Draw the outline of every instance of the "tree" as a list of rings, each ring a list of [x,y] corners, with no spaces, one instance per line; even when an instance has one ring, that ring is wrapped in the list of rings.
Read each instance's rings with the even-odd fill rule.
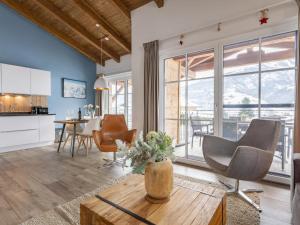
[[[252,109],[242,108],[239,113],[239,115],[242,121],[243,119],[244,121],[250,119],[254,117],[254,113]],[[246,105],[250,104],[250,99],[248,97],[244,97],[241,103],[241,104]]]

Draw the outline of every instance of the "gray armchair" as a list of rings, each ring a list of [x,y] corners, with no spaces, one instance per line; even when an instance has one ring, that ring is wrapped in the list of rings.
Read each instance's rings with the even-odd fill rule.
[[[280,121],[253,119],[245,135],[239,141],[231,141],[220,137],[205,135],[203,141],[203,151],[204,157],[209,166],[219,173],[227,177],[236,179],[236,184],[234,189],[229,191],[228,193],[234,193],[253,206],[261,212],[260,207],[251,200],[244,192],[239,189],[239,180],[255,181],[264,177],[268,171],[271,165],[279,137],[280,131]],[[248,192],[255,191],[257,190],[245,190]]]

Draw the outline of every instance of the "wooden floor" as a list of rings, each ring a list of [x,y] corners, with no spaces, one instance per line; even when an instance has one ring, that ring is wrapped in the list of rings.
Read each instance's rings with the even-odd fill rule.
[[[123,169],[118,166],[108,168],[98,167],[103,156],[94,148],[87,158],[84,154],[76,155],[74,159],[71,158],[69,152],[56,153],[56,145],[47,147],[0,154],[0,225],[17,224],[52,208],[58,205],[71,200],[79,196],[96,188],[100,185],[106,183],[109,179],[119,177],[129,172],[129,169]],[[261,196],[261,205],[263,209],[261,216],[261,224],[268,225],[281,225],[290,224],[289,193],[289,187],[266,183],[248,183],[244,182],[241,186],[254,187],[262,187],[265,191]],[[211,172],[181,165],[174,165],[175,174],[177,173],[211,181],[217,182],[217,176]]]

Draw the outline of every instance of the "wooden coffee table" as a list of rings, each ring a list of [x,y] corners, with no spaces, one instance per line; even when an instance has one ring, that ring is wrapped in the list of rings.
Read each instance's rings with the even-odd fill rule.
[[[131,175],[125,180],[101,192],[96,196],[82,202],[80,206],[80,221],[81,225],[110,225],[114,224],[118,225],[153,224],[188,225],[192,224],[211,225],[226,225],[226,196],[224,191],[206,184],[190,182],[183,182],[183,184],[175,185],[169,202],[162,204],[152,204],[145,200],[144,176],[140,175]],[[101,196],[102,200],[97,197]]]

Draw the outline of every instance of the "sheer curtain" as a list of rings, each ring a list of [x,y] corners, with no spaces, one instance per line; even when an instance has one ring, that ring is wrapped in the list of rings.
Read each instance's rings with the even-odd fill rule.
[[[150,131],[158,131],[158,108],[159,86],[159,58],[158,54],[159,48],[159,41],[158,40],[147,43],[144,43],[144,136]]]

